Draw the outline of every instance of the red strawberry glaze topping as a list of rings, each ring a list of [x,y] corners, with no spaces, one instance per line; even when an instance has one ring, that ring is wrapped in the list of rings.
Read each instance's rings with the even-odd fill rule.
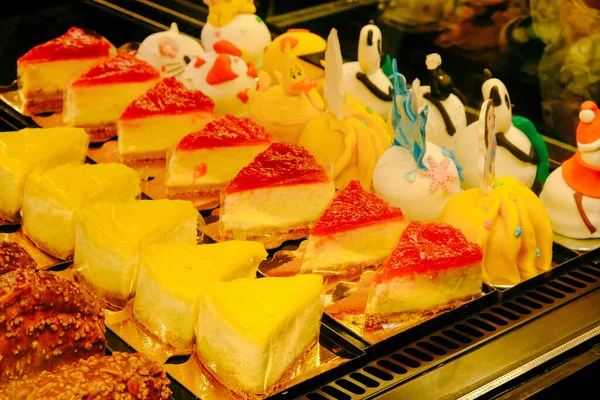
[[[135,100],[128,106],[121,116],[120,120],[125,120],[145,117],[154,115],[175,114],[180,114],[192,112],[207,112],[211,114],[214,112],[214,102],[200,91],[189,90],[180,82],[173,77],[168,77],[157,84],[146,93]]]
[[[394,278],[419,274],[434,273],[445,270],[480,263],[483,257],[482,249],[479,245],[469,242],[461,231],[447,224],[431,223],[427,224],[413,220],[407,227],[389,258],[383,266],[382,271],[376,278],[377,284]]]
[[[398,208],[392,207],[374,194],[369,193],[363,189],[359,181],[353,180],[343,189],[338,192],[331,203],[325,210],[315,224],[310,233],[312,235],[319,236],[326,235],[349,230],[389,220],[404,220],[402,211]]]
[[[72,84],[75,86],[88,86],[102,84],[143,82],[160,78],[160,73],[147,62],[138,59],[129,54],[121,53],[90,69]]]
[[[248,165],[241,170],[225,189],[226,194],[231,194],[239,192],[268,187],[275,187],[331,181],[325,171],[308,151],[299,146],[283,143],[273,143],[268,149],[261,153]]]
[[[176,151],[194,150],[207,148],[241,146],[249,144],[269,143],[269,137],[264,128],[248,118],[241,118],[230,115],[226,115],[210,122],[200,131],[189,134],[182,139],[177,146]]]
[[[29,62],[42,62],[71,59],[83,59],[109,56],[112,46],[107,40],[99,36],[87,33],[82,29],[75,27],[71,27],[64,35],[34,47],[24,55],[18,59],[18,63]]]

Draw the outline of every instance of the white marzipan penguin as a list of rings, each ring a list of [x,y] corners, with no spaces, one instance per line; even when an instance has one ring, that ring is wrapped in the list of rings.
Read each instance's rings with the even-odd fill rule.
[[[372,23],[361,28],[358,47],[358,61],[345,63],[343,67],[344,83],[344,87],[347,94],[361,101],[374,112],[378,114],[383,118],[387,118],[392,106],[392,84],[381,68],[382,34],[379,28]]]
[[[484,100],[493,100],[495,108],[496,136],[498,146],[496,156],[496,177],[511,176],[523,181],[527,187],[532,188],[536,180],[539,157],[527,135],[512,124],[512,106],[506,86],[498,79],[489,77],[482,85],[482,93]],[[478,157],[478,142],[479,120],[457,133],[453,149],[458,161],[464,167],[464,176],[463,189],[469,189],[479,187]]]

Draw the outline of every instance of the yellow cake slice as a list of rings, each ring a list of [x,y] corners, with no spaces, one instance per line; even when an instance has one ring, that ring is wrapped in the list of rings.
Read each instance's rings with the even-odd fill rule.
[[[14,132],[0,132],[0,218],[11,221],[17,221],[22,204],[24,186],[29,176],[36,167],[43,171],[67,163],[80,163],[84,161],[88,143],[88,137],[83,129],[71,128],[56,128],[34,129],[29,128]]]
[[[107,164],[67,164],[39,174],[33,174],[27,182],[24,191],[22,211],[22,226],[25,233],[39,248],[53,256],[62,259],[67,259],[73,257],[75,237],[75,222],[77,214],[82,208],[98,202],[106,202],[117,203],[134,200],[141,194],[140,177],[136,171],[122,164],[111,163]]]
[[[63,92],[70,82],[76,79],[92,67],[100,63],[110,56],[116,54],[116,48],[104,38],[80,28],[71,27],[64,35],[34,47],[17,60],[17,72],[20,95],[23,101],[23,114],[28,115],[49,112],[62,112],[63,100]]]
[[[121,307],[135,294],[139,265],[139,255],[148,246],[155,243],[174,244],[196,244],[198,221],[201,217],[191,202],[178,200],[143,200],[115,204],[111,203],[98,203],[85,208],[79,212],[77,217],[74,262],[77,278],[98,297],[115,307]]]
[[[306,150],[299,146],[282,143],[272,143],[269,148],[256,156],[254,160],[242,169],[225,188],[222,202],[219,225],[221,236],[224,240],[256,240],[266,242],[280,235],[294,234],[300,237],[309,233],[311,224],[315,222],[335,194],[335,190],[333,182],[326,172]]]
[[[161,81],[145,93],[129,104],[117,122],[118,142],[118,149],[120,158],[125,161],[131,161],[149,159],[164,159],[168,151],[178,143],[183,137],[192,132],[202,129],[206,123],[214,118],[214,103],[210,98],[201,92],[188,89],[174,77],[170,77]]]
[[[267,254],[262,243],[247,241],[231,241],[222,243],[201,245],[169,245],[159,244],[148,247],[142,254],[140,260],[140,270],[133,310],[134,316],[145,328],[165,342],[177,348],[187,348],[192,346],[194,335],[194,327],[198,313],[198,301],[207,286],[217,281],[227,281],[240,278],[254,278],[259,264],[266,258]]]
[[[223,384],[237,393],[249,397],[267,395],[285,374],[318,340],[323,307],[320,298],[322,291],[322,277],[315,275],[299,275],[294,277],[280,278],[243,279],[227,282],[218,282],[209,287],[200,301],[197,328],[196,351],[204,366]]]
[[[160,80],[160,73],[149,64],[126,53],[121,53],[91,68],[66,88],[63,111],[65,124],[85,128],[90,136],[92,142],[104,142],[117,134],[116,122],[131,102],[146,92]]]

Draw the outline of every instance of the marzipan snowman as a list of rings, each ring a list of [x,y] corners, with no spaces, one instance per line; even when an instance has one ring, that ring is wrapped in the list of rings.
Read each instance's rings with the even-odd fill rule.
[[[202,0],[209,8],[208,20],[201,33],[201,41],[206,51],[219,51],[218,46],[236,48],[239,53],[235,55],[253,63],[257,69],[261,69],[264,52],[271,42],[271,35],[266,25],[260,17],[254,14],[256,10],[253,0]]]
[[[567,237],[581,239],[600,238],[600,112],[597,105],[591,101],[586,101],[581,106],[579,117],[580,121],[577,130],[576,136],[578,150],[574,156],[566,161],[549,176],[540,197],[551,219],[554,232]]]
[[[424,105],[428,105],[429,109],[426,129],[428,141],[447,148],[454,148],[455,134],[465,129],[467,125],[466,112],[463,102],[464,96],[454,86],[451,77],[441,68],[442,60],[440,54],[434,53],[426,56],[426,64],[430,77],[430,86],[421,86],[420,94],[422,98],[420,103]]]
[[[203,54],[204,51],[199,41],[193,38],[179,32],[177,24],[173,22],[169,30],[152,34],[145,39],[140,45],[136,53],[136,58],[143,60],[147,62],[160,71],[163,76],[167,77],[180,75],[190,61]]]
[[[524,182],[526,186],[538,193],[542,186],[546,177],[543,171],[547,171],[548,157],[544,141],[536,131],[532,132],[528,130],[524,132],[513,125],[512,106],[506,86],[498,79],[491,77],[491,73],[486,70],[487,79],[482,86],[482,93],[484,100],[493,100],[495,108],[497,149],[496,162],[496,176],[512,176]],[[459,163],[463,166],[465,178],[463,184],[464,189],[475,188],[479,186],[479,182],[477,141],[480,122],[476,121],[457,134],[452,147]]]
[[[387,118],[392,106],[392,84],[379,65],[381,60],[382,33],[376,25],[370,24],[363,27],[360,33],[358,49],[358,61],[345,63],[343,66],[344,87],[347,94],[361,101],[374,112],[378,114],[383,118]]]

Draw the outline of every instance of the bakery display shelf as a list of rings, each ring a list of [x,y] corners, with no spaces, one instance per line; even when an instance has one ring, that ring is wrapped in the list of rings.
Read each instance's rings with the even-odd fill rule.
[[[365,355],[344,366],[344,375],[329,374],[308,381],[288,393],[291,397],[310,399],[409,398],[413,399],[478,398],[521,381],[535,371],[541,373],[565,361],[578,347],[597,339],[600,334],[600,309],[596,306],[600,300],[600,249],[575,258],[546,273],[498,294],[498,300],[485,305],[464,310],[460,316],[448,313],[426,325],[420,326],[366,349]]]

